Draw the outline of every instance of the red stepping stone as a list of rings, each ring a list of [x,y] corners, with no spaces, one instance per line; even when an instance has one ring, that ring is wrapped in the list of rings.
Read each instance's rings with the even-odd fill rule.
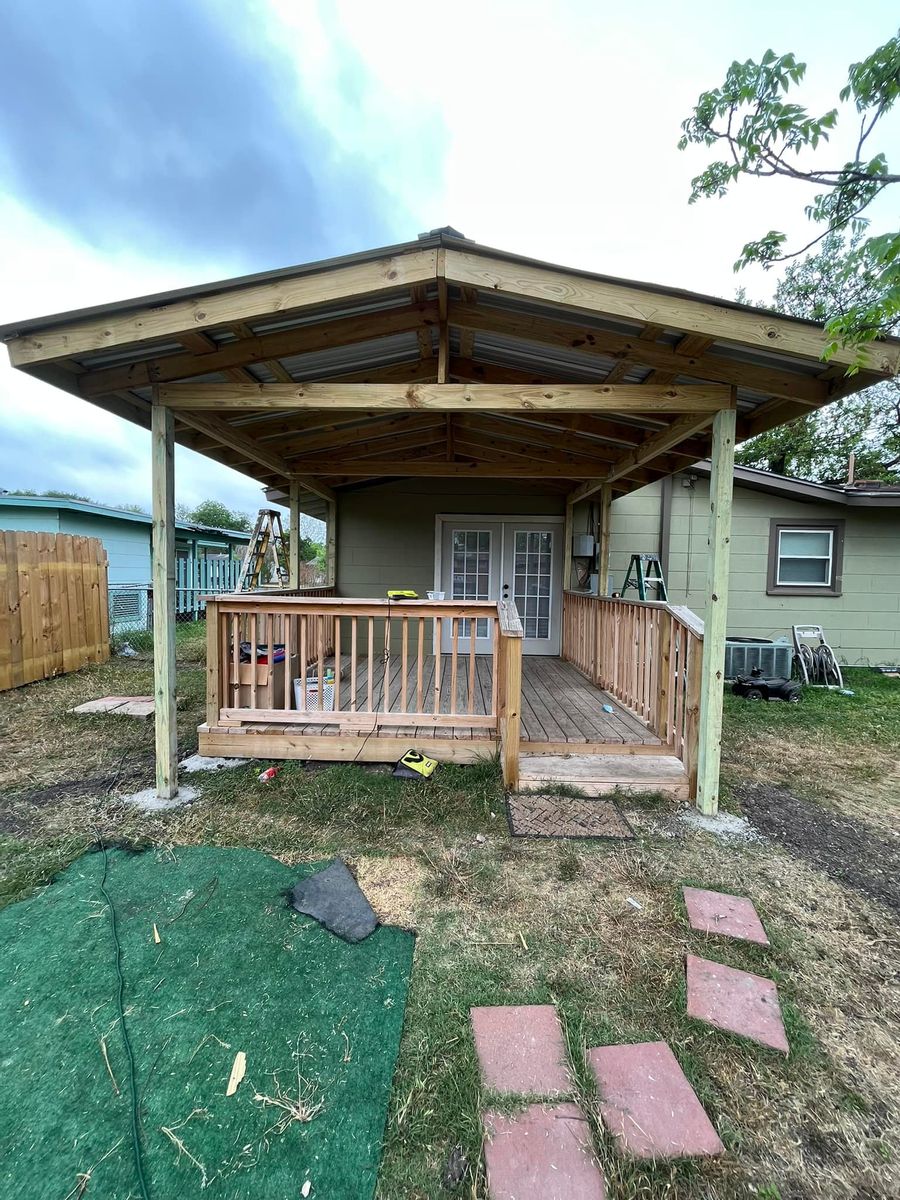
[[[724,1146],[666,1041],[596,1048],[588,1051],[588,1062],[597,1082],[601,1099],[600,1107],[604,1123],[623,1150],[638,1158],[664,1159],[724,1153]]]
[[[605,1181],[594,1154],[588,1122],[576,1104],[563,1103],[552,1106],[532,1105],[511,1116],[489,1110],[482,1116],[486,1137],[484,1149],[490,1200],[605,1200]]]
[[[502,1093],[546,1096],[571,1093],[571,1081],[568,1073],[562,1031],[555,1007],[551,1005],[505,1006],[473,1007],[470,1011],[474,1040],[484,1087]]]
[[[776,986],[771,980],[688,954],[686,965],[688,1015],[725,1031],[731,1032],[788,1055],[789,1047],[783,1024]]]
[[[749,899],[703,889],[684,887],[683,892],[690,925],[694,930],[731,937],[764,946],[769,946],[769,940],[753,904]]]

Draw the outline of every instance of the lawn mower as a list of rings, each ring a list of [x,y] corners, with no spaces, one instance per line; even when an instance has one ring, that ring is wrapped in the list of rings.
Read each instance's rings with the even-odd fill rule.
[[[764,677],[759,667],[753,669],[749,675],[737,676],[732,686],[732,693],[748,700],[779,700],[791,703],[799,702],[803,691],[799,683],[783,677]]]

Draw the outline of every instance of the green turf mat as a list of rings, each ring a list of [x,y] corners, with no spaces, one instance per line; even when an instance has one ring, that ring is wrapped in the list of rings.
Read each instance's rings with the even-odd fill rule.
[[[312,1197],[360,1200],[373,1194],[413,952],[412,934],[384,926],[361,944],[350,946],[288,908],[281,892],[315,867],[290,868],[254,850],[177,849],[173,852],[108,852],[107,888],[117,914],[124,978],[125,1023],[134,1051],[143,1161],[151,1199],[298,1200],[308,1179]],[[109,915],[100,890],[103,853],[85,854],[43,892],[0,912],[0,1063],[0,1195],[30,1198],[137,1200],[141,1195],[133,1157],[127,1059],[116,1007],[117,978]],[[297,1099],[299,1091],[319,1111],[307,1124],[288,1119],[287,1111],[254,1097]],[[246,1053],[246,1076],[233,1097],[224,1094],[237,1050]]]

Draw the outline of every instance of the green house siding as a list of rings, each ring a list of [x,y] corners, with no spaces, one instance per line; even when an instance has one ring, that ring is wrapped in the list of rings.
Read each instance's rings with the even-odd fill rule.
[[[494,515],[560,516],[565,511],[563,494],[535,485],[501,480],[409,479],[341,494],[339,504],[337,546],[337,576],[339,596],[348,597],[383,597],[389,588],[413,589],[421,596],[434,587],[436,516],[443,513],[464,513]]]
[[[859,509],[837,504],[806,503],[736,486],[733,509],[728,634],[775,638],[789,634],[792,623],[821,623],[839,658],[849,665],[900,661],[900,515],[896,509]],[[771,518],[792,522],[844,520],[843,590],[840,596],[799,596],[767,595],[769,536]],[[672,515],[667,580],[670,598],[704,616],[709,480],[697,478],[692,489],[682,486],[683,476],[675,476],[672,497]],[[616,587],[621,587],[631,552],[660,552],[660,484],[655,484],[614,501],[611,537],[611,576]]]

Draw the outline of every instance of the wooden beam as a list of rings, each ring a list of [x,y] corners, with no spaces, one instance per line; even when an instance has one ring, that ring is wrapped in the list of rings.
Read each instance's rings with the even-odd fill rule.
[[[233,449],[247,456],[247,461],[264,466],[287,480],[293,478],[308,491],[326,500],[333,499],[334,493],[320,480],[312,476],[302,476],[291,467],[287,460],[274,451],[257,443],[254,439],[243,434],[219,418],[192,412],[178,412],[179,420],[205,434],[216,443]]]
[[[440,460],[426,461],[414,458],[365,459],[350,461],[340,458],[335,461],[333,473],[336,477],[367,477],[390,476],[424,477],[544,478],[581,479],[597,468],[596,462],[577,461],[560,463],[544,458],[531,461],[504,454],[500,461],[469,462]],[[295,460],[290,466],[301,474],[311,465],[317,470],[321,468],[321,463],[308,464],[303,460]],[[500,455],[499,451],[489,451],[491,455]]]
[[[621,357],[605,377],[603,382],[610,383],[619,382],[636,364],[635,359],[627,357]],[[637,337],[640,342],[656,342],[664,332],[663,328],[657,325],[647,324]]]
[[[572,576],[573,560],[574,503],[567,499],[565,509],[565,516],[563,536],[563,587],[566,591],[573,586]]]
[[[829,342],[822,329],[806,322],[765,311],[730,305],[674,291],[653,290],[625,281],[599,278],[519,261],[510,261],[475,252],[447,249],[445,265],[447,281],[491,293],[534,299],[562,308],[623,318],[641,324],[652,323],[662,327],[767,349],[773,352],[820,360]],[[882,342],[872,344],[862,352],[867,368],[884,375],[894,375],[900,365],[900,348]],[[856,355],[855,349],[841,348],[831,361],[852,364]]]
[[[602,381],[612,385],[636,364],[722,384],[739,385],[766,395],[775,395],[795,400],[807,400],[810,405],[822,404],[830,397],[827,383],[800,373],[738,361],[720,356],[679,354],[677,348],[654,340],[649,334],[657,336],[663,331],[657,326],[648,327],[640,334],[630,335],[524,314],[512,313],[484,306],[455,304],[451,307],[450,324],[459,328],[498,333],[532,343],[537,342],[577,351],[589,362],[591,357],[614,358],[619,362]]]
[[[336,301],[400,290],[436,278],[436,250],[413,250],[391,257],[320,270],[309,270],[256,283],[225,285],[206,294],[165,303],[139,303],[124,312],[121,307],[92,318],[77,318],[68,323],[56,321],[54,327],[25,334],[8,342],[12,365],[25,366],[159,339],[176,338],[185,331],[215,327],[303,309]]]
[[[279,358],[364,342],[372,339],[415,330],[426,330],[437,322],[437,306],[421,304],[362,316],[358,315],[310,324],[295,329],[254,336],[244,322],[237,325],[249,334],[219,347],[204,334],[192,334],[193,339],[201,339],[207,346],[199,352],[170,355],[142,360],[133,364],[84,372],[78,379],[78,390],[83,397],[90,398],[114,391],[184,380],[254,363],[271,363]]]
[[[157,795],[162,800],[171,800],[178,792],[177,751],[175,621],[175,522],[174,499],[174,415],[163,406],[154,403],[151,416],[152,531],[153,637],[155,746],[155,768]]]
[[[291,480],[289,487],[289,544],[288,549],[289,587],[296,590],[299,586],[300,566],[300,522],[301,518],[300,505],[300,484],[295,480]]]
[[[624,455],[613,464],[610,470],[607,481],[611,483],[624,476],[634,467],[642,466],[694,436],[710,425],[713,418],[708,414],[695,415],[691,414],[675,419],[667,429],[651,435],[642,441],[638,447]]]
[[[590,497],[600,490],[604,484],[613,483],[620,479],[635,476],[636,469],[648,463],[656,461],[683,442],[691,438],[710,424],[713,418],[709,414],[691,415],[677,418],[666,428],[645,438],[634,450],[630,451],[611,464],[608,473],[588,480],[571,493],[570,499],[575,503]]]
[[[598,595],[605,596],[609,594],[609,577],[611,534],[611,506],[613,497],[611,485],[605,484],[600,488],[599,519],[600,531],[598,561]]]
[[[437,251],[437,262],[436,266],[438,298],[439,322],[438,359],[437,382],[444,385],[447,381],[449,358],[448,294],[445,273],[445,264],[446,250],[442,248]]]
[[[381,409],[454,412],[478,411],[491,412],[513,411],[588,412],[684,412],[711,413],[734,402],[730,389],[717,385],[655,387],[642,385],[570,384],[565,385],[417,384],[403,385],[315,383],[291,385],[282,384],[234,385],[175,384],[159,387],[160,402],[180,412],[231,409],[277,409],[300,410],[314,409],[375,411]]]
[[[705,814],[714,815],[718,810],[723,707],[725,646],[728,602],[732,499],[736,419],[734,409],[717,413],[713,425],[712,462],[707,567],[707,588],[700,689],[699,742],[698,749],[697,806]]]
[[[337,581],[337,503],[335,498],[327,503],[326,526],[326,587],[336,587]]]

